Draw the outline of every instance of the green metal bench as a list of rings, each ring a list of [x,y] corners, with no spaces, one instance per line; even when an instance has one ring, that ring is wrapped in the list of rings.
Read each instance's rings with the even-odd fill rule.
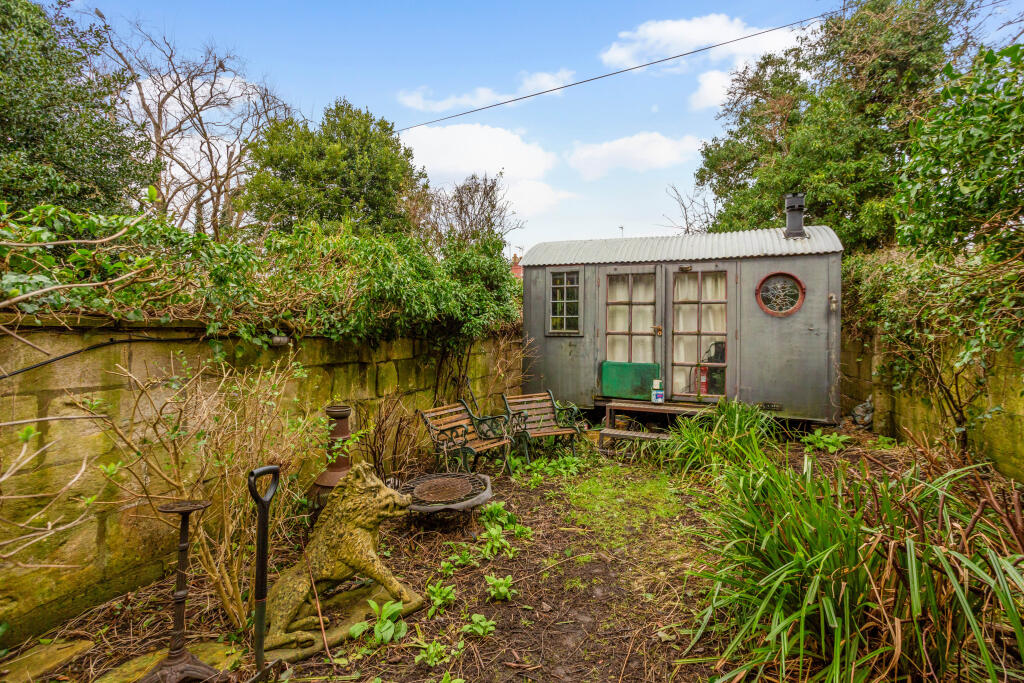
[[[574,406],[559,407],[550,390],[541,393],[513,396],[502,395],[506,408],[509,434],[529,463],[529,442],[546,438],[567,438],[575,455],[575,443],[585,429],[586,422],[578,408]]]
[[[481,456],[497,449],[507,450],[512,441],[508,427],[508,418],[504,415],[479,417],[474,415],[464,400],[454,403],[418,412],[425,424],[435,450],[435,469],[439,469],[443,462],[446,469],[455,460],[457,470],[460,465],[467,472],[474,470]]]

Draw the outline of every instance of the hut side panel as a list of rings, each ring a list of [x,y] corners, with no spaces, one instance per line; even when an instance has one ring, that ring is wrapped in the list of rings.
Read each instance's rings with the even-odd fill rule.
[[[743,259],[738,262],[740,286],[738,325],[735,331],[738,337],[739,388],[737,398],[748,403],[765,403],[781,405],[780,415],[817,420],[834,421],[838,414],[838,364],[840,287],[838,255]],[[775,273],[787,273],[799,279],[805,287],[804,300],[798,311],[783,317],[772,316],[759,305],[756,290],[761,280]]]
[[[593,405],[593,398],[598,392],[598,346],[595,342],[598,337],[598,291],[597,270],[595,266],[555,266],[524,268],[524,330],[528,343],[529,356],[524,379],[524,391],[528,393],[550,390],[558,400],[571,402],[588,407]],[[580,279],[580,329],[578,334],[558,333],[549,330],[548,292],[552,273],[578,272]]]

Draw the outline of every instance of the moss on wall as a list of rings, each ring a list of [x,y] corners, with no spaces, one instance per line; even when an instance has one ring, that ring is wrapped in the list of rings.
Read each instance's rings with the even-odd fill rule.
[[[25,561],[37,565],[66,565],[61,568],[31,566],[0,568],[0,622],[11,626],[0,642],[2,648],[42,632],[85,609],[161,577],[172,564],[176,535],[171,526],[135,514],[135,509],[118,506],[116,489],[105,479],[96,464],[118,459],[113,443],[92,420],[72,419],[33,422],[40,434],[32,443],[54,443],[29,467],[3,484],[7,495],[59,490],[79,470],[83,458],[97,459],[76,484],[73,494],[79,497],[101,493],[99,500],[110,500],[83,525],[37,544]],[[72,397],[101,398],[115,414],[127,414],[130,395],[126,370],[142,378],[180,369],[184,361],[195,367],[214,354],[206,342],[184,341],[198,332],[189,328],[132,330],[131,336],[157,338],[155,342],[119,344],[88,351],[0,381],[0,422],[79,415]],[[405,338],[371,348],[311,337],[297,343],[297,359],[308,369],[308,378],[285,389],[305,406],[320,407],[337,400],[354,405],[371,402],[396,389],[403,391],[408,409],[421,409],[433,406],[439,358],[422,343]],[[493,355],[504,352],[497,343],[474,343],[467,365],[473,388],[483,406],[499,406],[501,391],[518,392],[519,376],[497,377],[493,369],[500,365]],[[128,332],[91,328],[69,330],[42,326],[19,331],[54,356],[110,340],[129,338]],[[0,335],[0,374],[43,361],[47,356],[8,336]],[[223,345],[227,356],[235,365],[267,365],[287,355],[288,348],[264,349],[229,340]],[[16,434],[19,427],[0,428],[0,457],[5,464],[21,451]],[[74,498],[50,511],[51,519],[78,517],[84,504]],[[32,499],[3,508],[7,518],[41,507],[43,502]]]
[[[904,439],[907,430],[931,439],[941,437],[944,431],[939,416],[926,396],[907,391],[895,390],[880,378],[877,361],[880,355],[876,340],[856,340],[844,337],[841,354],[841,392],[843,413],[847,414],[858,404],[872,397],[875,409],[873,430],[877,433]],[[1024,482],[1024,369],[1014,361],[1012,351],[1006,351],[997,356],[988,381],[988,390],[975,405],[980,411],[991,413],[991,417],[977,422],[968,432],[969,441],[978,454],[991,458],[999,472]]]

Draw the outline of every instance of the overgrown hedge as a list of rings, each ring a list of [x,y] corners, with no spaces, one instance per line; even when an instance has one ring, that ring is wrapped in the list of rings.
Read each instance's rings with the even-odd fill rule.
[[[6,267],[0,277],[0,310],[25,315],[94,314],[121,320],[153,322],[201,321],[209,335],[234,335],[261,343],[274,334],[316,336],[371,344],[399,337],[423,338],[440,347],[454,347],[482,337],[520,319],[521,286],[502,255],[503,241],[497,237],[435,247],[410,234],[358,235],[345,224],[303,224],[290,233],[273,232],[258,242],[219,244],[204,235],[185,232],[158,219],[76,214],[55,206],[41,206],[26,212],[12,212],[0,202],[0,258]],[[127,279],[111,284],[55,290],[3,307],[3,300],[57,285],[79,285],[109,282],[122,276]],[[99,245],[87,241],[108,238],[123,230],[125,234]]]

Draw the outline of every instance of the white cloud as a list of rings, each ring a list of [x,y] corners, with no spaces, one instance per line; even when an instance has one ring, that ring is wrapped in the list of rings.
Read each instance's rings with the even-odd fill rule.
[[[427,112],[441,112],[457,108],[477,108],[531,93],[560,87],[570,83],[575,72],[563,68],[556,72],[547,72],[521,73],[519,77],[519,87],[515,93],[501,93],[487,87],[478,87],[466,93],[446,97],[442,99],[430,99],[431,91],[426,85],[410,91],[404,89],[398,93],[397,98],[400,103],[409,108]],[[550,94],[561,95],[560,90]]]
[[[558,157],[538,144],[526,140],[522,132],[479,124],[456,124],[447,126],[423,126],[404,132],[401,137],[404,143],[413,149],[416,162],[425,167],[433,183],[441,185],[460,181],[473,173],[494,175],[503,171],[509,199],[518,215],[525,217],[542,213],[574,194],[552,187],[543,178],[558,162]]]
[[[742,19],[718,13],[687,19],[646,21],[633,30],[620,32],[616,41],[601,53],[601,59],[609,67],[624,68],[737,38],[764,30],[759,27],[747,25]],[[735,63],[754,58],[764,53],[782,50],[794,44],[798,29],[791,28],[775,31],[715,48],[704,54],[713,61],[731,61]]]
[[[577,142],[568,159],[569,165],[578,171],[585,180],[595,180],[601,178],[615,168],[624,168],[639,172],[670,167],[687,161],[695,157],[701,141],[693,135],[685,135],[677,139],[668,137],[656,132],[642,132],[634,135],[596,144],[586,144]]]
[[[720,106],[725,101],[731,80],[730,73],[719,70],[711,70],[698,75],[698,81],[699,85],[697,90],[690,95],[689,100],[690,107],[695,110]]]

